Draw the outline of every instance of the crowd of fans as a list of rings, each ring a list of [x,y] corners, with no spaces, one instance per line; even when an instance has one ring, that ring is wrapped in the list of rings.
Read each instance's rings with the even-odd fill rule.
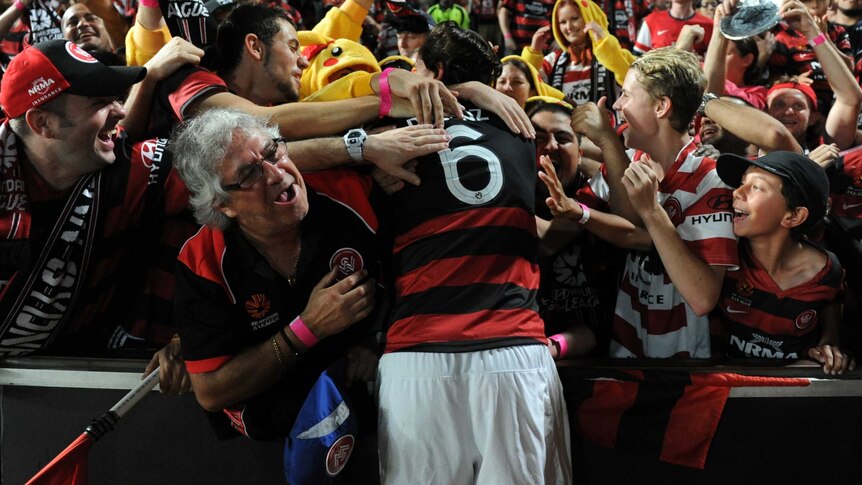
[[[293,1],[173,0],[110,1],[16,0],[0,14],[2,181],[0,188],[0,357],[32,354],[115,355],[154,351],[147,372],[159,366],[163,392],[194,392],[220,434],[267,439],[291,437],[321,374],[344,358],[337,380],[354,395],[376,380],[382,479],[407,484],[412,476],[439,476],[444,483],[571,482],[567,418],[553,361],[575,357],[722,359],[748,358],[818,362],[829,375],[853,370],[862,335],[853,317],[862,296],[862,87],[862,1],[798,0],[743,4],[733,0],[444,0],[431,4],[400,0]],[[739,12],[768,5],[774,22],[733,26]],[[511,429],[512,444],[489,439],[491,429]],[[316,483],[307,475],[287,475],[291,483]],[[457,399],[477,393],[472,407]]]

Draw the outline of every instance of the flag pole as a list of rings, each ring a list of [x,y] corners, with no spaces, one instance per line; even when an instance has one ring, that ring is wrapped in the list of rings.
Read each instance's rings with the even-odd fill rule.
[[[152,372],[130,391],[107,412],[100,417],[93,420],[92,423],[84,430],[96,441],[101,438],[104,434],[113,429],[114,424],[121,418],[145,396],[147,395],[158,382],[159,376],[159,367]]]
[[[158,383],[159,373],[158,367],[139,383],[107,412],[92,422],[81,435],[77,438],[32,478],[25,485],[83,485],[88,483],[87,455],[92,444],[113,428],[114,424],[121,418],[146,395]]]

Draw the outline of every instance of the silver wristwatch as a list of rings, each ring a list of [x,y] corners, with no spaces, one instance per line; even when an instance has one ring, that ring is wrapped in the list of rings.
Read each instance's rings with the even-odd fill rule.
[[[708,102],[719,98],[716,94],[709,92],[703,93],[702,101],[698,108],[697,113],[704,116],[705,109]]]
[[[367,134],[362,128],[350,129],[344,136],[343,139],[348,153],[351,159],[355,162],[363,162],[363,148],[364,144],[367,139]]]

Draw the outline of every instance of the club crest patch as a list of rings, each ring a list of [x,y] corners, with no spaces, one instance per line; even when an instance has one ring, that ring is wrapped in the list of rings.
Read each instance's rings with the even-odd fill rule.
[[[683,222],[684,216],[680,202],[675,198],[671,196],[664,204],[664,209],[675,226],[679,225]]]
[[[352,434],[346,434],[333,443],[326,455],[326,471],[328,475],[333,477],[339,474],[343,469],[347,463],[354,447],[355,440]]]
[[[337,268],[336,280],[340,280],[364,268],[364,261],[361,254],[356,250],[352,248],[341,248],[334,253],[331,258],[329,264],[330,269]]]
[[[796,327],[801,330],[804,330],[811,326],[816,320],[817,312],[813,310],[807,310],[803,312],[796,317],[795,324]]]

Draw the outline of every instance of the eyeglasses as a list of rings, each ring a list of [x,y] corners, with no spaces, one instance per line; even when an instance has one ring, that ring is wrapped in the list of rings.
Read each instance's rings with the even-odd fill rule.
[[[264,154],[262,158],[238,170],[235,183],[222,185],[221,188],[226,191],[240,190],[244,190],[249,188],[263,176],[264,172],[263,162],[275,165],[286,155],[287,149],[285,139],[281,137],[272,139],[271,143],[264,149]]]

